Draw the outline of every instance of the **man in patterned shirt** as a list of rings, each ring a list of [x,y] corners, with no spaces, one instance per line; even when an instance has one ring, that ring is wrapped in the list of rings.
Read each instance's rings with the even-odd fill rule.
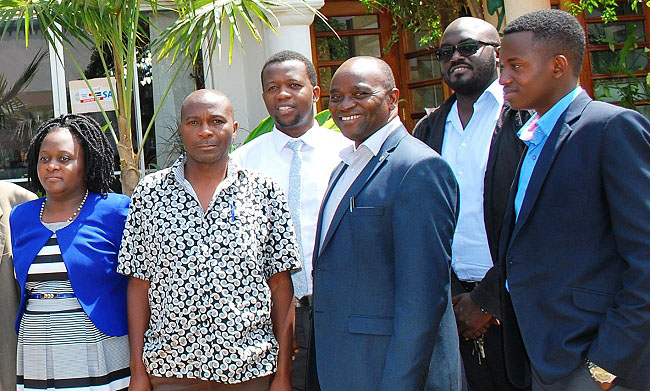
[[[131,346],[131,389],[244,390],[290,390],[293,317],[291,270],[301,267],[289,210],[282,191],[272,180],[237,166],[229,160],[228,152],[238,125],[234,119],[231,103],[225,95],[215,90],[199,90],[189,95],[182,106],[180,132],[186,152],[171,167],[145,177],[135,189],[120,252],[118,271],[131,277],[128,292],[129,333]]]

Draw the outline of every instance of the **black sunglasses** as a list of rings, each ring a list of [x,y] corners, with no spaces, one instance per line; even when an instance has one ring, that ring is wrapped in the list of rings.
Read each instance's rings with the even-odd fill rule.
[[[455,51],[457,51],[462,56],[467,57],[472,55],[476,53],[482,45],[497,47],[501,46],[494,43],[490,43],[471,39],[463,42],[455,46],[444,46],[439,48],[435,53],[438,60],[441,61],[446,62],[451,60]]]

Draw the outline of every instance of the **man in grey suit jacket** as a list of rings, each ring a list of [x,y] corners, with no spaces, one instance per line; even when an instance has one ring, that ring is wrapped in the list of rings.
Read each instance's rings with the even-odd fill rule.
[[[437,153],[408,133],[397,115],[399,94],[390,67],[382,60],[372,57],[355,57],[342,64],[332,79],[329,106],[332,116],[344,135],[356,143],[341,152],[343,163],[334,170],[319,215],[313,261],[314,300],[313,307],[313,337],[309,385],[313,390],[424,390],[428,372],[432,380],[426,389],[450,391],[460,388],[460,362],[456,329],[450,295],[450,259],[452,239],[458,214],[458,186],[450,168]]]
[[[0,268],[0,391],[16,390],[16,335],[14,327],[19,299],[19,292],[17,283],[14,276],[9,228],[9,215],[14,206],[36,198],[34,194],[21,187],[8,182],[0,182],[0,249],[1,253]]]

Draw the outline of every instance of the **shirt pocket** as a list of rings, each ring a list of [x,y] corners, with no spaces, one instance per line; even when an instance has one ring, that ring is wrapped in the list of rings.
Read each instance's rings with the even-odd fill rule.
[[[393,317],[384,317],[361,315],[349,315],[349,332],[353,334],[387,335],[385,336],[393,335]]]

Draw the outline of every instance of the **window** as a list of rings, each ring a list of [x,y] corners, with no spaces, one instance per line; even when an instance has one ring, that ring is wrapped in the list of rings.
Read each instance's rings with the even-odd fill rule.
[[[425,113],[425,108],[433,108],[439,106],[444,100],[445,96],[442,78],[439,63],[435,55],[435,47],[425,47],[420,45],[420,34],[415,34],[411,32],[405,32],[405,52],[404,56],[407,64],[407,73],[403,76],[406,80],[406,88],[403,93],[403,98],[407,101],[406,105],[409,113],[409,118],[404,121],[410,129],[418,121]]]
[[[394,45],[390,51],[384,53],[384,49],[390,37],[391,31],[391,18],[386,14],[369,11],[358,1],[337,1],[328,0],[325,5],[320,11],[328,18],[328,23],[336,32],[336,35],[320,18],[316,17],[312,26],[312,48],[314,64],[317,72],[318,82],[321,88],[321,98],[318,104],[318,111],[327,109],[329,104],[329,90],[332,77],[338,67],[346,60],[355,56],[372,56],[382,58],[392,67],[398,85],[399,73],[396,54],[398,45]]]
[[[35,20],[29,36],[29,48],[25,49],[24,32],[14,23],[8,27],[0,43],[0,103],[0,115],[0,180],[7,179],[17,182],[26,182],[26,154],[29,143],[39,125],[46,120],[71,111],[69,81],[83,79],[68,53],[62,53],[62,62],[43,37],[39,24]],[[145,145],[144,154],[146,168],[168,166],[178,154],[177,113],[183,98],[197,87],[202,87],[202,63],[192,69],[180,73],[168,96]],[[138,94],[134,94],[133,118],[134,148],[138,147],[138,130],[135,121],[139,114],[142,119],[142,130],[146,129],[154,110],[159,103],[175,70],[166,59],[152,63],[149,54],[144,50],[148,37],[144,37],[138,48]],[[106,76],[95,49],[78,44],[72,52],[86,78],[100,78]],[[175,17],[172,12],[159,12],[150,33],[155,37],[159,30],[172,23]],[[12,99],[6,99],[15,84],[29,67],[31,76],[18,83],[21,87]],[[105,124],[102,113],[87,113],[101,124]],[[117,123],[114,111],[106,113],[117,131]],[[105,56],[111,69],[112,57],[108,51]],[[119,170],[119,161],[116,154],[116,170]],[[176,94],[178,99],[169,98]]]
[[[16,31],[17,26],[14,21],[8,28],[3,39],[0,43],[0,100],[0,147],[0,179],[20,178],[27,174],[26,155],[29,143],[40,123],[53,117],[55,113],[52,88],[49,45],[44,38],[38,23],[34,22],[30,34],[30,46],[26,49],[22,36],[23,32]],[[12,91],[14,86],[18,87],[17,94]]]
[[[629,3],[623,1],[617,8],[618,21],[604,24],[600,18],[601,10],[595,10],[591,13],[585,12],[581,20],[587,34],[587,48],[581,78],[581,83],[584,87],[595,99],[636,108],[647,116],[650,103],[650,89],[645,81],[648,73],[648,55],[646,51],[650,49],[650,42],[648,38],[648,22],[649,8],[639,5],[637,12],[633,11]]]

